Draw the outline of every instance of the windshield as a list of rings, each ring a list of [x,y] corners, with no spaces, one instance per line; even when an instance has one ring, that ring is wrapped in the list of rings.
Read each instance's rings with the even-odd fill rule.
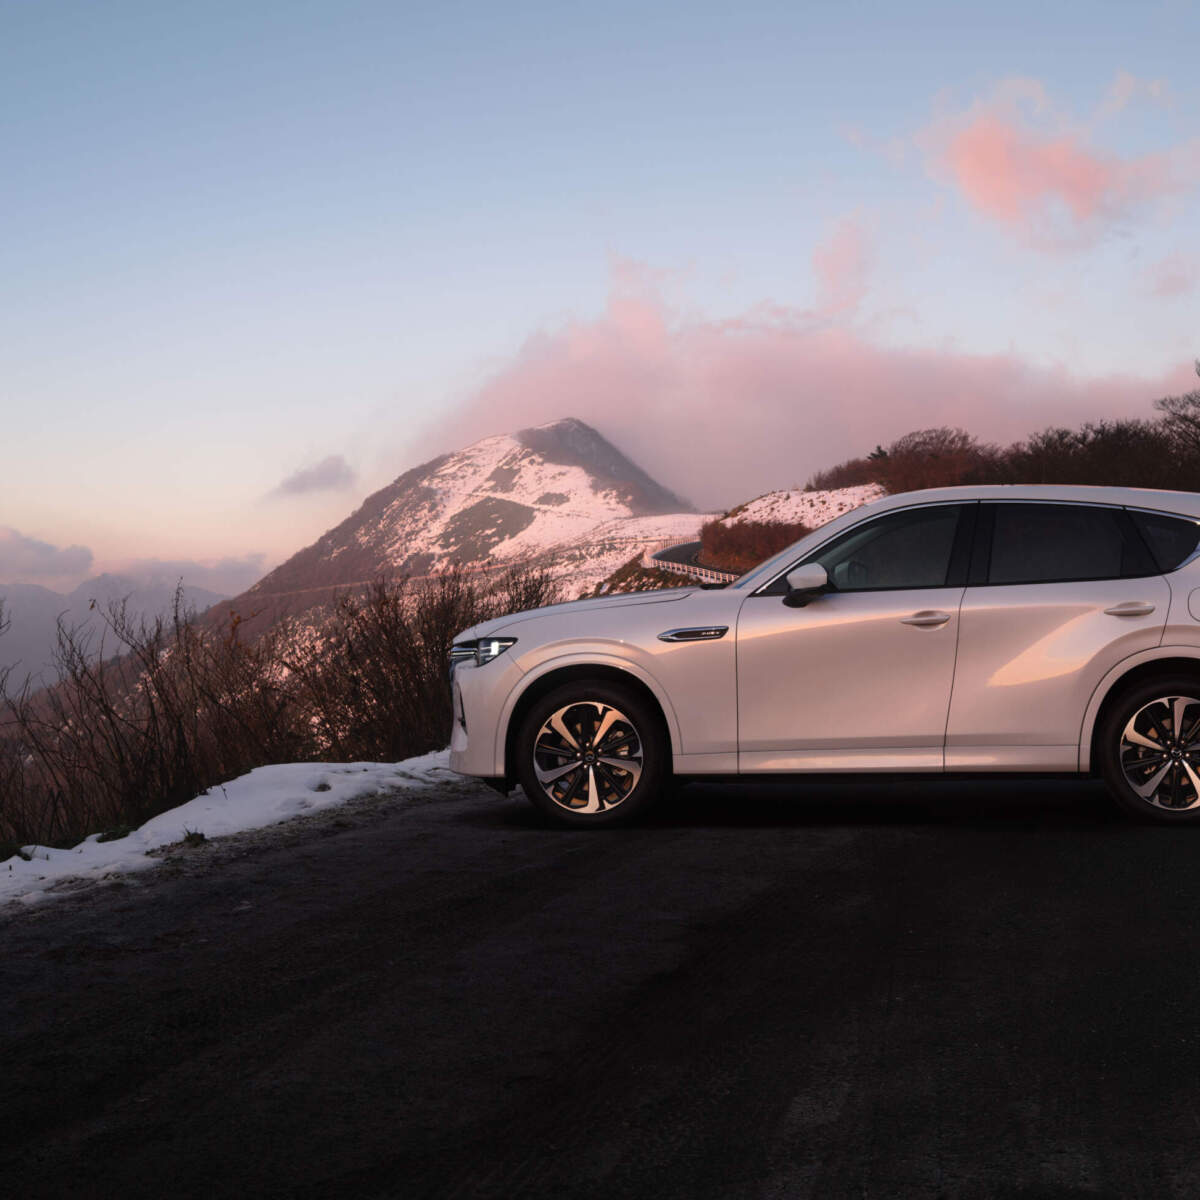
[[[795,557],[798,548],[811,539],[814,535],[810,534],[754,567],[730,583],[730,587],[739,589],[755,587],[764,582]]]

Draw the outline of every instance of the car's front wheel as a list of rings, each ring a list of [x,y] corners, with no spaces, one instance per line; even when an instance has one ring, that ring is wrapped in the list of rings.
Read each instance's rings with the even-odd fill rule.
[[[517,775],[528,798],[541,812],[559,824],[575,827],[602,827],[626,822],[641,814],[658,795],[669,772],[669,747],[660,716],[636,691],[606,680],[577,680],[559,686],[535,702],[523,720],[515,745]]]
[[[1097,748],[1100,768],[1115,799],[1126,812],[1140,819],[1171,824],[1200,823],[1200,679],[1182,676],[1154,680],[1129,689],[1108,710],[1098,732]]]

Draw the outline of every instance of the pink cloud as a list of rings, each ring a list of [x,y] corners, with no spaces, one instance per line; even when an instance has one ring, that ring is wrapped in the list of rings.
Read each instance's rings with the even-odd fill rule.
[[[965,198],[987,215],[1006,223],[1026,223],[1036,218],[1049,202],[1062,201],[1076,221],[1087,221],[1115,200],[1122,186],[1120,166],[1090,153],[1067,138],[1042,141],[994,116],[984,114],[953,136],[945,149],[945,161]]]
[[[1200,183],[1200,138],[1160,151],[1127,158],[1092,147],[1080,124],[1050,110],[1045,88],[1033,80],[1012,80],[1000,85],[990,97],[973,105],[965,113],[944,116],[916,137],[934,173],[948,180],[977,212],[1018,232],[1045,249],[1089,243],[1114,221],[1130,218],[1152,202],[1187,193]],[[1121,110],[1139,90],[1156,95],[1166,90],[1160,80],[1148,85],[1121,73],[1101,109],[1101,118]]]
[[[848,329],[813,320],[813,313],[766,305],[734,321],[680,320],[653,295],[617,290],[603,316],[535,336],[434,432],[424,449],[437,452],[483,436],[571,415],[593,424],[666,485],[705,506],[726,505],[773,488],[801,484],[812,472],[917,428],[948,424],[964,426],[986,439],[1012,440],[1052,423],[1131,415],[1150,416],[1153,398],[1187,389],[1194,378],[1190,362],[1157,377],[1093,376],[1032,365],[1015,354],[982,355],[943,349],[900,349],[881,346]]]

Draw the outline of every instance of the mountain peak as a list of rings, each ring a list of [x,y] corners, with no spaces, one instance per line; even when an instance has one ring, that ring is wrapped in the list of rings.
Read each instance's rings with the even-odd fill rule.
[[[596,430],[577,418],[567,417],[509,434],[493,435],[410,470],[365,500],[357,511],[255,585],[250,594],[256,606],[267,597],[279,597],[274,609],[295,613],[328,600],[334,589],[354,587],[381,576],[424,575],[455,562],[485,570],[524,560],[587,564],[599,553],[633,555],[638,540],[656,541],[659,526],[689,533],[700,524],[692,506],[657,483]]]
[[[581,430],[597,436],[601,436],[590,426],[578,418],[569,416],[549,421],[530,428],[537,430],[558,430],[562,431]]]
[[[566,417],[558,420],[522,430],[513,436],[517,441],[549,462],[583,469],[598,483],[615,491],[629,506],[631,515],[639,516],[670,512],[696,511],[690,503],[661,486],[595,429],[578,418]]]

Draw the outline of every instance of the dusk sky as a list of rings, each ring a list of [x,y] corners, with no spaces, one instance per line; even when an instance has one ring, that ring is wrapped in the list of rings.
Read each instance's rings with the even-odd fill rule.
[[[433,453],[494,433],[570,414],[593,424],[667,485],[708,507],[741,501],[916,428],[949,422],[1001,441],[1059,422],[1150,413],[1153,398],[1197,386],[1191,362],[1200,352],[1200,6],[1192,2],[1104,4],[642,4],[124,3],[0,2],[0,582],[35,581],[64,590],[103,568],[186,570],[194,583],[235,591],[348,514],[366,494]]]

